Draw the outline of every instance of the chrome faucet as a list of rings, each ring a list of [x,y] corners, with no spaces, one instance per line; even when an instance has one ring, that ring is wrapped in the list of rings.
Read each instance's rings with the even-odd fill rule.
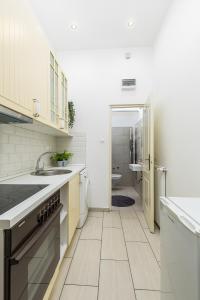
[[[53,154],[56,152],[48,151],[43,153],[38,157],[36,164],[35,172],[36,170],[36,172],[40,170],[43,170],[44,168],[44,164],[42,168],[38,167],[40,166],[40,161],[43,156],[47,154]]]

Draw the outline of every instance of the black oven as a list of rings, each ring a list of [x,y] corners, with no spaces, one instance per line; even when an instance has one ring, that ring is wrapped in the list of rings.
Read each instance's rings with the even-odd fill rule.
[[[53,275],[60,258],[60,212],[62,208],[62,204],[60,202],[60,192],[58,191],[47,200],[28,215],[22,220],[9,230],[5,230],[5,273],[4,300],[42,300],[51,279]]]

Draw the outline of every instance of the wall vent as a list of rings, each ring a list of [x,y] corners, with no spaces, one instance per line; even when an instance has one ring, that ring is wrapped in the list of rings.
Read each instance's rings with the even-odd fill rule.
[[[136,86],[136,79],[122,79],[122,89],[134,89]]]

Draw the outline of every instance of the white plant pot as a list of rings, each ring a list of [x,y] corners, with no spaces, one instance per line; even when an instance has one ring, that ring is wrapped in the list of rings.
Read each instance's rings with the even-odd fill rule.
[[[68,160],[64,160],[63,163],[64,167],[66,167],[69,163],[69,161]]]
[[[63,167],[64,165],[64,161],[57,161],[57,166],[59,167]]]

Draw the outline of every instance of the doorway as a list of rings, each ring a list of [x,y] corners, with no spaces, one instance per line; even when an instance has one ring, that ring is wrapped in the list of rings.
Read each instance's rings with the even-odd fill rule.
[[[143,210],[146,221],[151,232],[154,232],[154,174],[153,137],[152,116],[151,107],[148,105],[114,105],[110,107],[110,190],[110,206],[111,210],[116,210],[120,206],[130,206],[134,205],[135,209]]]

